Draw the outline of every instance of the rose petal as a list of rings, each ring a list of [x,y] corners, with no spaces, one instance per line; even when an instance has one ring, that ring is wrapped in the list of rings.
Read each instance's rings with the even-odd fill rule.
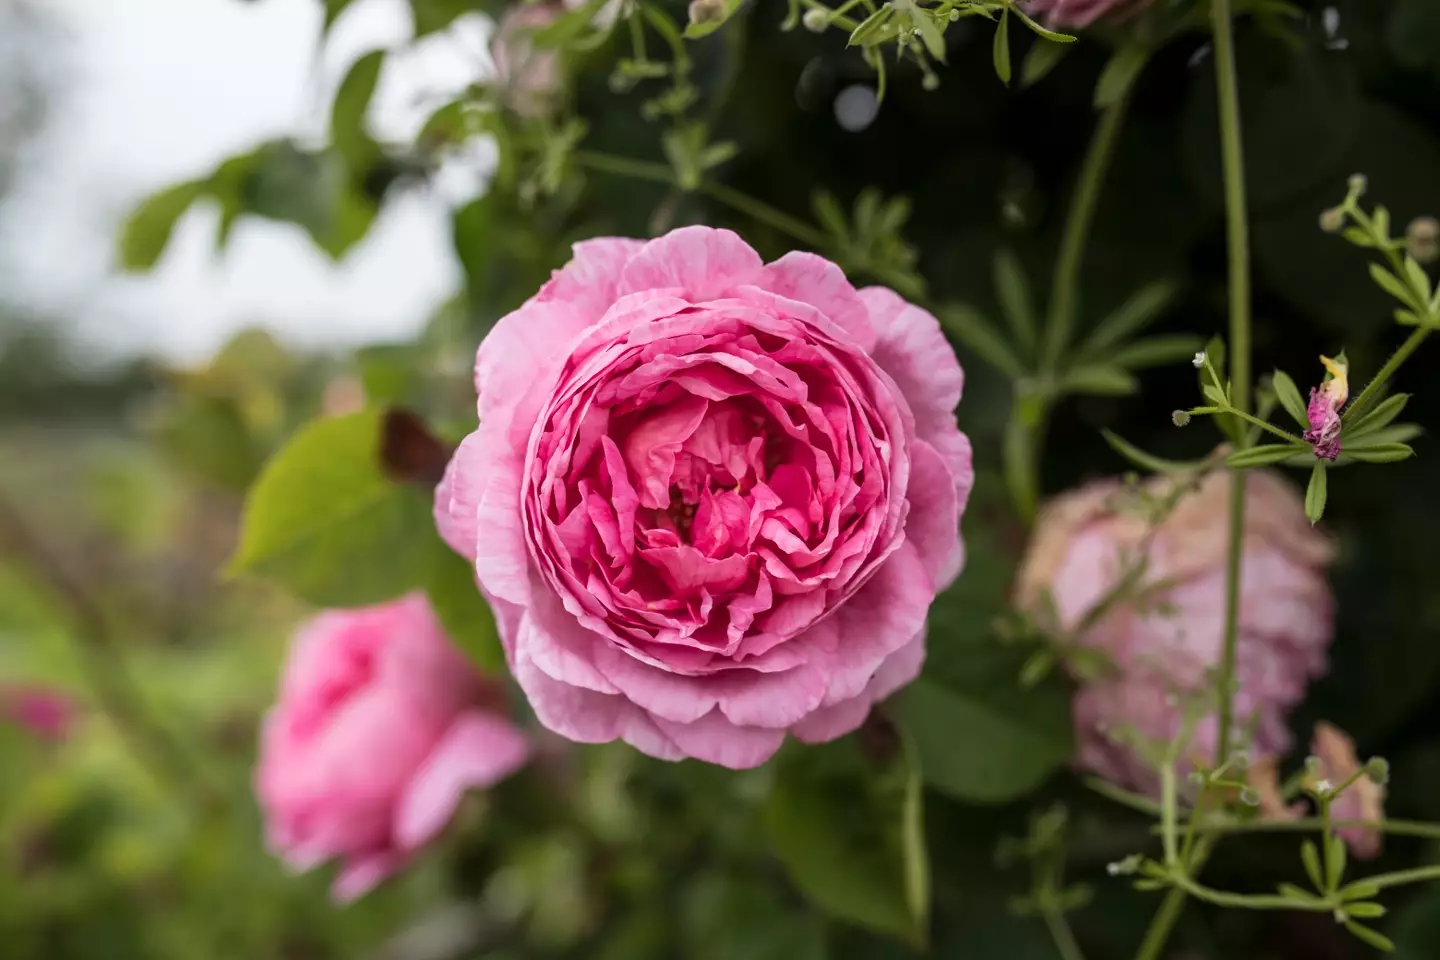
[[[650,241],[628,261],[621,278],[618,291],[622,294],[659,289],[681,289],[693,301],[709,300],[740,284],[751,282],[763,269],[763,263],[754,250],[732,231],[701,226],[686,226]]]
[[[400,848],[410,850],[420,847],[438,833],[449,821],[465,792],[472,788],[486,788],[509,776],[526,763],[530,755],[530,745],[520,730],[506,718],[478,711],[470,711],[459,717],[414,776],[399,802],[395,819],[395,841]]]
[[[660,731],[672,741],[688,756],[732,769],[748,769],[759,766],[773,756],[783,743],[785,731],[781,730],[736,726],[717,709],[692,723],[677,723],[660,718],[655,721]]]
[[[813,253],[794,251],[767,266],[755,285],[790,299],[808,303],[820,309],[829,319],[848,333],[867,354],[873,350],[876,342],[876,331],[870,320],[869,311],[839,267],[830,261]]]
[[[619,282],[625,266],[631,258],[645,246],[644,241],[625,238],[601,237],[577,242],[572,247],[572,260],[563,268],[555,272],[536,297],[540,301],[558,300],[572,304],[582,319],[592,323],[599,319],[618,297]]]
[[[911,511],[906,524],[906,539],[915,545],[926,571],[937,591],[946,589],[957,577],[964,564],[964,547],[958,531],[960,509],[954,479],[941,457],[928,443],[917,441],[911,448],[911,470],[908,489]]]

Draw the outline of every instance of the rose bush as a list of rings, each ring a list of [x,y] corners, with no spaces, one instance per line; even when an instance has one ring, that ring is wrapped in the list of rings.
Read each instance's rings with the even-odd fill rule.
[[[963,373],[935,318],[884,288],[854,289],[837,266],[811,253],[792,253],[769,265],[731,231],[688,226],[650,242],[605,237],[576,244],[573,258],[532,300],[501,320],[479,347],[476,369],[480,424],[457,451],[436,496],[436,521],[450,546],[472,561],[495,613],[514,674],[544,725],[578,742],[626,741],[657,758],[693,757],[734,768],[757,766],[779,749],[787,731],[806,741],[828,741],[858,727],[874,703],[916,676],[924,658],[924,622],[932,598],[958,575],[964,555],[957,525],[973,482],[970,444],[954,420]]]
[[[322,613],[299,631],[286,669],[277,702],[264,721],[256,783],[271,848],[299,871],[336,857],[344,861],[333,891],[342,900],[357,898],[399,867],[445,826],[466,789],[487,787],[508,776],[527,761],[531,749],[525,736],[493,703],[496,696],[450,644],[425,598],[416,595],[375,607]]]
[[[1177,697],[1207,688],[1207,672],[1220,663],[1224,639],[1228,475],[1219,470],[1206,476],[1194,490],[1181,494],[1173,510],[1156,525],[1134,510],[1123,510],[1123,489],[1119,481],[1101,481],[1056,499],[1044,512],[1019,576],[1018,603],[1034,611],[1048,605],[1062,630],[1073,630],[1121,580],[1130,564],[1144,560],[1144,573],[1133,592],[1145,597],[1115,604],[1075,641],[1108,655],[1116,670],[1081,685],[1073,703],[1081,766],[1124,784],[1147,790],[1155,785],[1154,764],[1137,755],[1121,732],[1130,731],[1145,741],[1166,744],[1179,735],[1182,719]],[[1285,716],[1303,697],[1308,681],[1324,671],[1333,628],[1333,601],[1322,570],[1333,559],[1333,544],[1307,522],[1299,495],[1278,474],[1252,470],[1248,476],[1235,710],[1242,722],[1254,717],[1256,753],[1281,756],[1291,744]],[[1188,750],[1191,756],[1213,757],[1218,724],[1213,712],[1201,720]],[[1173,481],[1162,478],[1149,484],[1150,493],[1165,494]]]

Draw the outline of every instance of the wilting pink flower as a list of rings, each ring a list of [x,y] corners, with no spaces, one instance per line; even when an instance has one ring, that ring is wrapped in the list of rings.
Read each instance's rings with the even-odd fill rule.
[[[1138,561],[1145,562],[1137,586],[1073,641],[1108,655],[1116,669],[1082,684],[1073,703],[1081,765],[1117,782],[1148,790],[1155,785],[1154,771],[1133,744],[1167,744],[1182,732],[1182,703],[1190,694],[1213,687],[1208,673],[1220,663],[1224,636],[1228,474],[1217,470],[1181,496],[1173,510],[1156,525],[1137,511],[1122,509],[1125,494],[1119,482],[1100,482],[1063,496],[1045,510],[1020,575],[1018,600],[1029,609],[1051,608],[1061,630],[1072,632]],[[1254,721],[1256,755],[1282,755],[1290,743],[1285,714],[1302,698],[1308,681],[1323,672],[1332,631],[1332,599],[1322,572],[1333,556],[1332,544],[1308,524],[1300,497],[1285,480],[1269,471],[1248,471],[1235,709],[1241,725]],[[1214,756],[1218,723],[1212,711],[1199,724],[1186,756]],[[1170,492],[1173,480],[1158,477],[1148,488],[1156,496]]]
[[[1340,454],[1342,425],[1340,410],[1348,399],[1348,369],[1346,363],[1321,356],[1320,360],[1328,372],[1328,377],[1319,388],[1312,388],[1307,413],[1310,429],[1303,434],[1303,439],[1313,445],[1315,457],[1333,461]]]
[[[488,787],[516,771],[529,757],[530,747],[520,730],[494,706],[495,696],[448,641],[424,596],[415,595],[377,607],[322,613],[299,631],[283,678],[278,701],[264,721],[256,784],[271,847],[295,869],[306,870],[334,857],[344,862],[333,889],[337,899],[357,898],[400,867],[446,824],[467,789]]]
[[[42,740],[57,742],[64,739],[73,725],[75,718],[74,704],[68,696],[57,690],[36,686],[19,685],[0,688],[0,715],[26,729]]]
[[[1314,790],[1320,777],[1327,781],[1332,789],[1337,789],[1361,770],[1353,740],[1338,728],[1328,723],[1321,722],[1316,724],[1310,750],[1320,760],[1320,769],[1311,776],[1309,786]],[[1355,821],[1378,822],[1383,819],[1384,787],[1362,774],[1332,801],[1331,816],[1335,821]],[[1361,859],[1372,859],[1380,853],[1383,836],[1379,830],[1351,826],[1337,830],[1355,856]]]
[[[1103,17],[1112,16],[1119,17],[1132,14],[1148,4],[1149,0],[1028,0],[1024,8],[1029,15],[1043,18],[1051,28],[1085,29]]]
[[[924,622],[933,596],[957,576],[964,557],[957,526],[973,481],[970,444],[953,419],[964,375],[935,318],[885,288],[854,289],[834,264],[810,253],[792,253],[767,266],[734,232],[688,226],[651,241],[606,238],[577,243],[571,263],[486,338],[477,357],[480,428],[462,443],[437,494],[436,519],[449,544],[470,559],[494,608],[514,674],[544,724],[583,743],[622,739],[662,759],[693,757],[735,768],[755,766],[776,752],[788,731],[808,742],[831,740],[858,727],[874,702],[916,677],[924,656]]]

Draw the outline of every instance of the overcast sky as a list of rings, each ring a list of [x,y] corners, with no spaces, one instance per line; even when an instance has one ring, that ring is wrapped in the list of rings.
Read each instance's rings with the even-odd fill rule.
[[[447,202],[439,196],[414,193],[388,205],[369,237],[338,266],[330,263],[298,228],[248,218],[237,227],[226,255],[212,254],[216,212],[198,207],[183,219],[159,268],[147,277],[120,276],[114,269],[114,234],[132,204],[160,186],[206,173],[219,161],[266,138],[323,131],[329,91],[348,63],[370,48],[403,45],[411,30],[406,0],[358,0],[337,26],[321,64],[316,58],[322,3],[309,0],[40,0],[64,27],[58,54],[63,85],[51,104],[47,128],[28,149],[15,192],[0,210],[0,296],[71,320],[85,344],[103,353],[149,351],[187,360],[201,359],[242,326],[262,322],[298,345],[345,344],[408,336],[458,286],[460,273],[450,250]],[[486,70],[484,24],[475,17],[386,67],[371,119],[380,135],[406,134],[419,124],[419,92],[459,88]]]

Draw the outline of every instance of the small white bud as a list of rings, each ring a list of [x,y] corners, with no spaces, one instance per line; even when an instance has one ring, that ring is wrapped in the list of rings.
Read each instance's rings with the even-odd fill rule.
[[[1332,782],[1327,779],[1320,779],[1315,785],[1316,792],[1322,796],[1326,796],[1333,792],[1334,788]]]
[[[1363,174],[1357,173],[1349,177],[1348,184],[1351,191],[1358,195],[1362,194],[1368,189],[1368,178]]]
[[[1248,787],[1241,790],[1240,796],[1240,800],[1244,805],[1252,807],[1258,807],[1260,803],[1260,798],[1258,793],[1252,789]]]
[[[824,32],[830,24],[830,12],[816,8],[811,8],[805,12],[802,18],[802,22],[806,29],[818,33]]]
[[[1195,354],[1192,360],[1193,366],[1198,369],[1203,367],[1206,359],[1206,355],[1204,351],[1200,351]]]

